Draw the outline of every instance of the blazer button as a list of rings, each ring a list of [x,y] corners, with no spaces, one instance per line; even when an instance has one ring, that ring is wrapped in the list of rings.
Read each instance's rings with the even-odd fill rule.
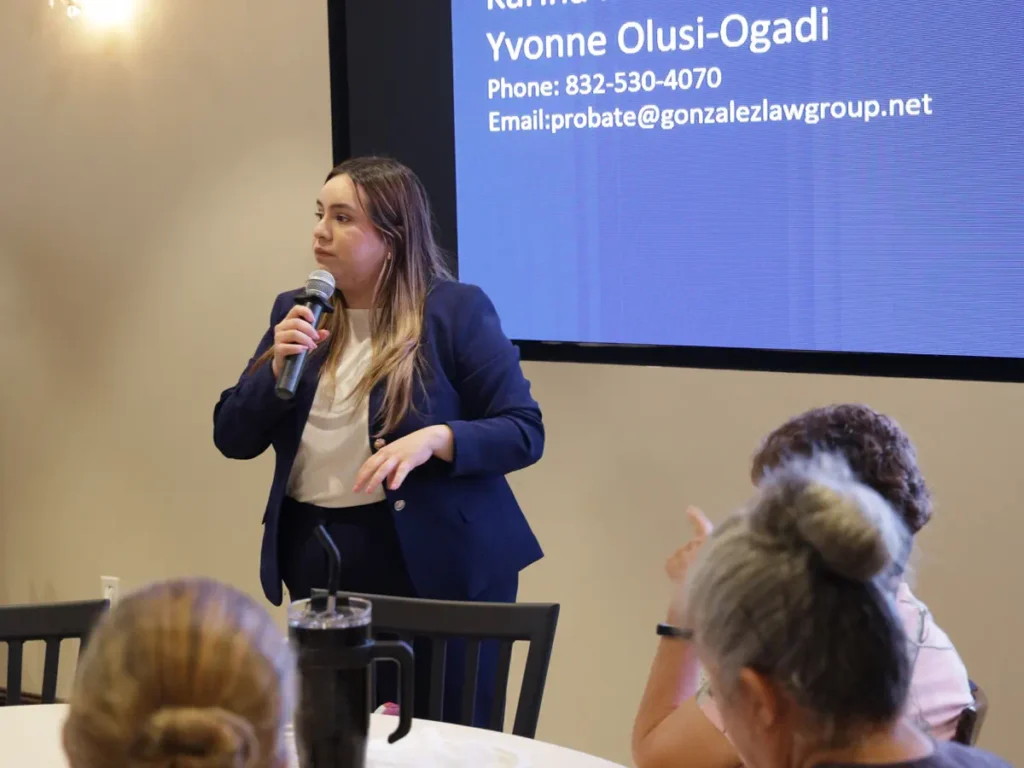
[[[378,437],[373,444],[373,448],[378,451],[384,447],[386,443],[384,439]]]
[[[400,499],[395,502],[393,507],[395,511],[400,512],[405,509],[406,505],[405,501]]]

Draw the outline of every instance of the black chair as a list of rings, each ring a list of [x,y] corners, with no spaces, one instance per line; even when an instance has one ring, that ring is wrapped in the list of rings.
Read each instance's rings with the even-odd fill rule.
[[[6,643],[8,649],[6,705],[23,704],[22,684],[23,650],[25,642],[45,641],[45,653],[42,690],[39,701],[44,704],[55,703],[61,641],[68,639],[80,639],[80,653],[86,646],[89,634],[100,617],[109,608],[109,602],[104,600],[52,604],[0,607],[0,643]]]
[[[969,681],[971,692],[974,698],[973,703],[964,709],[958,721],[953,741],[968,746],[973,746],[977,743],[988,709],[988,701],[984,691],[972,681]]]
[[[560,609],[558,604],[512,604],[440,601],[348,593],[352,597],[369,599],[373,606],[372,621],[375,635],[395,636],[411,644],[416,637],[430,641],[431,665],[427,698],[430,719],[440,720],[443,709],[446,648],[448,640],[459,639],[465,642],[465,672],[461,711],[463,724],[469,724],[473,716],[481,646],[481,641],[500,641],[494,703],[487,726],[489,730],[502,731],[505,718],[505,703],[513,646],[516,641],[529,642],[529,648],[513,728],[514,735],[530,738],[535,737]]]

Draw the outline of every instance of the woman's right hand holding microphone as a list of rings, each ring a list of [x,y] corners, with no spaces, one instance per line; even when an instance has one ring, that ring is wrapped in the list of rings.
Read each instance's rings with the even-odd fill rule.
[[[296,354],[304,350],[311,351],[329,337],[329,331],[313,327],[314,315],[310,308],[300,305],[295,305],[281,322],[275,326],[273,352],[272,369],[275,379],[280,375],[285,358]]]

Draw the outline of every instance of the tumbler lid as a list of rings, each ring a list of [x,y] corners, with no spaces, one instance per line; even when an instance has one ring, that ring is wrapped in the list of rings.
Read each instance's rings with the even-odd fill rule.
[[[325,591],[324,596],[316,596],[291,603],[288,610],[288,623],[290,628],[309,629],[340,629],[370,625],[372,618],[372,602],[361,598],[338,596],[336,602],[328,599]]]

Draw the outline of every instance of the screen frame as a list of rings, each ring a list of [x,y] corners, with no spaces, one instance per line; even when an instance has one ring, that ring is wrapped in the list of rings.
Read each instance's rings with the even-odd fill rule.
[[[451,0],[327,0],[332,116],[332,141],[335,163],[353,155],[389,154],[415,170],[431,198],[440,246],[451,255],[453,271],[457,274],[457,229]],[[1013,358],[850,352],[556,342],[514,339],[523,359],[536,361],[865,376],[1012,382],[1024,382],[1024,358]]]

